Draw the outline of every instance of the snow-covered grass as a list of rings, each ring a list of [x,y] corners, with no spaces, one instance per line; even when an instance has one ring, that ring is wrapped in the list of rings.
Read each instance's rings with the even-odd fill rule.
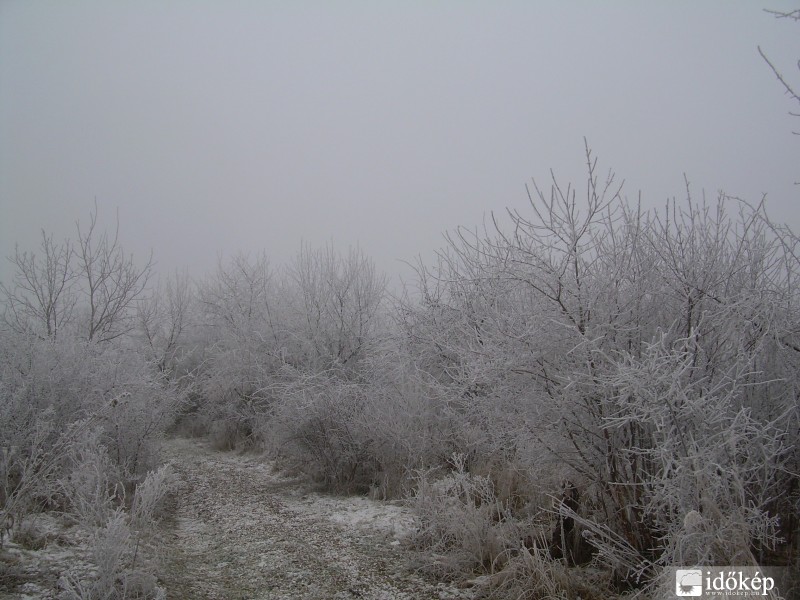
[[[92,559],[90,534],[84,529],[74,524],[74,520],[65,516],[51,513],[42,513],[28,516],[12,530],[10,539],[0,553],[0,565],[7,577],[0,578],[0,597],[9,597],[24,600],[57,599],[59,592],[58,578],[64,573],[70,571],[82,578],[91,578],[96,572]],[[44,539],[43,547],[36,549],[26,548],[26,542],[32,531],[37,532],[38,536]]]
[[[0,552],[0,593],[12,594],[12,598],[75,600],[142,598],[163,598],[153,574],[158,568],[152,561],[153,550],[151,544],[164,495],[169,491],[171,474],[167,466],[149,474],[142,483],[129,512],[123,505],[111,510],[101,522],[67,512],[63,513],[48,512],[28,514],[11,528],[10,537]],[[101,504],[110,506],[111,502],[107,497]]]

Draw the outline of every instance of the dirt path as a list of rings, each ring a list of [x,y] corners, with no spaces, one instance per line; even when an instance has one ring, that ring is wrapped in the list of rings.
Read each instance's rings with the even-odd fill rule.
[[[270,465],[257,457],[210,451],[201,441],[178,439],[169,441],[164,450],[181,482],[176,516],[166,532],[165,562],[162,576],[170,600],[319,599],[429,599],[468,598],[464,591],[440,584],[435,585],[410,572],[396,536],[410,519],[402,508],[361,499],[334,498],[310,492],[306,483],[272,474]]]

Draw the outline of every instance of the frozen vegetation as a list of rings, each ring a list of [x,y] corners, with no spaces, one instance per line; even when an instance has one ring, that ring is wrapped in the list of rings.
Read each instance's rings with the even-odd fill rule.
[[[453,230],[434,264],[417,264],[415,281],[401,294],[388,295],[384,279],[362,251],[303,247],[290,265],[271,265],[267,257],[236,255],[200,281],[181,273],[156,279],[150,263],[139,265],[118,244],[116,236],[96,229],[96,213],[72,241],[58,242],[44,232],[40,247],[11,256],[17,276],[3,285],[4,316],[0,340],[0,506],[4,526],[0,565],[0,594],[13,598],[106,599],[143,598],[559,598],[662,597],[669,567],[703,565],[777,565],[800,571],[798,400],[800,389],[800,246],[795,233],[769,219],[765,206],[721,195],[716,201],[672,201],[659,212],[644,212],[624,200],[613,176],[603,177],[587,150],[588,178],[580,192],[554,180],[549,188],[532,187],[529,211],[494,216],[479,230]]]

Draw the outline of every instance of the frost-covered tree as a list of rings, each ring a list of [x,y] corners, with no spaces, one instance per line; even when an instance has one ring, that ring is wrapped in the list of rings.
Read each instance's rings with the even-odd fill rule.
[[[619,581],[638,577],[652,566],[694,561],[755,562],[752,553],[775,556],[779,536],[794,545],[797,541],[793,520],[798,500],[796,470],[798,360],[796,236],[770,222],[761,203],[755,207],[723,195],[715,203],[669,202],[663,212],[644,213],[625,204],[612,175],[600,180],[594,160],[587,149],[588,176],[585,199],[554,178],[549,191],[533,186],[529,213],[513,212],[493,220],[481,231],[459,230],[450,236],[435,268],[419,267],[421,300],[404,305],[400,321],[417,367],[451,390],[449,403],[461,413],[463,426],[479,432],[464,449],[467,459],[504,448],[506,458],[524,462],[534,478],[546,485],[553,472],[577,485],[580,511],[561,515],[580,522],[596,551],[613,567]],[[683,525],[689,514],[693,524],[691,535]]]
[[[244,439],[252,440],[255,422],[265,413],[272,398],[271,384],[283,361],[283,349],[285,345],[285,328],[280,297],[280,283],[264,253],[253,257],[238,253],[226,262],[220,260],[215,272],[198,286],[198,331],[194,335],[197,343],[202,345],[202,361],[197,371],[200,411],[209,422],[217,443],[221,446],[233,446]]]
[[[758,51],[762,58],[767,64],[772,72],[777,78],[781,86],[786,94],[790,99],[796,110],[800,109],[800,89],[797,83],[792,81],[791,76],[785,76],[763,50],[759,45]],[[796,23],[800,22],[800,9],[788,11],[766,10],[777,19],[783,19],[793,21]],[[789,114],[795,117],[800,117],[800,112],[790,111]],[[800,58],[795,64],[800,72]],[[796,131],[795,134],[800,135],[800,131]]]
[[[109,341],[130,333],[135,325],[135,303],[144,293],[152,268],[152,258],[142,267],[136,266],[132,256],[124,252],[118,240],[119,225],[117,221],[113,236],[97,229],[97,207],[90,214],[88,229],[83,229],[77,222],[77,242],[67,240],[60,244],[55,243],[52,236],[43,231],[39,253],[16,249],[14,257],[8,257],[14,268],[11,285],[0,285],[0,293],[4,298],[5,322],[16,331],[31,331],[41,336],[54,339],[63,328],[79,329],[83,338],[93,341]]]
[[[386,283],[385,278],[376,271],[374,263],[358,248],[350,248],[345,256],[330,246],[316,250],[303,247],[287,271],[291,282],[293,318],[290,326],[305,367],[314,371],[337,369],[352,373],[363,358],[376,331]]]
[[[374,342],[385,282],[376,274],[373,263],[358,250],[352,250],[344,257],[330,247],[317,251],[304,247],[294,262],[284,271],[273,272],[265,255],[250,258],[241,254],[218,266],[216,273],[200,286],[199,297],[206,342],[206,357],[200,372],[201,387],[216,429],[234,442],[243,435],[250,439],[256,432],[256,424],[266,419],[275,402],[294,390],[298,381],[309,381],[322,374],[350,377],[355,376],[370,344]]]
[[[191,316],[196,301],[187,271],[176,271],[174,275],[159,283],[149,295],[139,300],[136,307],[139,327],[151,357],[155,362],[159,371],[168,376],[173,376],[183,355],[187,353],[186,342],[187,332],[192,325]]]
[[[61,328],[69,324],[72,320],[77,299],[75,295],[74,284],[77,275],[74,270],[72,247],[68,240],[60,244],[55,243],[52,236],[42,230],[39,254],[21,250],[17,247],[14,256],[8,258],[14,269],[12,283],[8,286],[0,283],[0,293],[4,298],[4,316],[6,324],[17,331],[32,331],[45,337],[55,338]]]
[[[90,213],[89,226],[84,231],[77,222],[78,239],[74,249],[76,275],[82,296],[83,326],[87,340],[100,341],[109,341],[131,332],[135,326],[135,302],[145,291],[152,269],[152,256],[143,267],[138,267],[133,260],[133,256],[125,253],[118,240],[119,226],[118,220],[111,236],[106,231],[100,232],[97,228],[97,207]]]

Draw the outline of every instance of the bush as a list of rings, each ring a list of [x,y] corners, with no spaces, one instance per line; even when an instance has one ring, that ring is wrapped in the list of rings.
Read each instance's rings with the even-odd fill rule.
[[[120,478],[133,482],[158,462],[158,439],[172,422],[180,398],[177,389],[166,384],[137,353],[123,346],[59,340],[39,339],[19,334],[8,334],[0,345],[0,437],[4,442],[0,473],[3,500],[7,505],[13,494],[46,498],[55,492],[54,482],[63,471],[74,466],[64,460],[73,445],[91,438],[96,450],[103,446],[107,461],[113,462]]]
[[[532,522],[514,518],[510,505],[497,499],[494,486],[488,477],[470,474],[466,470],[464,455],[454,454],[451,459],[453,470],[442,478],[433,478],[433,473],[419,474],[416,492],[410,501],[418,520],[418,527],[411,539],[412,546],[423,551],[428,560],[427,567],[440,575],[455,576],[471,572],[495,573],[501,571],[533,528]]]
[[[30,519],[26,519],[16,527],[13,533],[13,541],[28,550],[39,550],[47,546],[48,540],[47,535],[41,531],[34,521]]]
[[[174,483],[173,473],[168,465],[149,473],[137,487],[130,510],[126,512],[123,507],[117,507],[108,513],[106,520],[101,524],[92,527],[92,561],[97,569],[93,579],[82,579],[75,573],[67,572],[59,579],[63,591],[59,597],[63,600],[126,600],[139,599],[158,600],[166,598],[165,591],[157,585],[157,579],[145,569],[137,566],[141,543],[149,538],[163,512],[164,502]]]
[[[768,220],[763,204],[754,207],[722,194],[716,203],[669,202],[664,212],[644,213],[626,205],[612,175],[604,181],[596,177],[596,163],[587,149],[588,176],[585,203],[580,207],[573,189],[554,180],[549,193],[533,186],[529,214],[509,213],[509,228],[494,219],[483,231],[454,231],[434,267],[419,266],[418,299],[403,302],[398,320],[405,338],[405,354],[417,368],[442,386],[461,431],[455,451],[465,456],[468,472],[477,476],[480,462],[490,462],[486,476],[523,463],[534,481],[571,480],[580,492],[576,506],[558,505],[559,517],[579,524],[619,591],[649,586],[662,565],[790,563],[797,552],[798,461],[797,395],[800,349],[797,334],[800,237]],[[738,207],[738,219],[728,216],[730,206]],[[563,552],[565,563],[578,562]]]
[[[71,510],[81,524],[87,527],[96,527],[104,525],[117,508],[125,502],[125,483],[120,474],[121,470],[111,459],[106,448],[100,441],[103,432],[96,430],[88,435],[86,439],[76,441],[69,451],[69,465],[67,473],[60,481],[62,490]]]
[[[340,492],[366,493],[378,478],[380,467],[373,452],[375,440],[364,428],[360,418],[364,411],[366,400],[361,386],[325,376],[301,377],[298,382],[285,387],[281,398],[276,405],[267,426],[274,436],[273,449],[283,460],[309,474],[326,488]]]

